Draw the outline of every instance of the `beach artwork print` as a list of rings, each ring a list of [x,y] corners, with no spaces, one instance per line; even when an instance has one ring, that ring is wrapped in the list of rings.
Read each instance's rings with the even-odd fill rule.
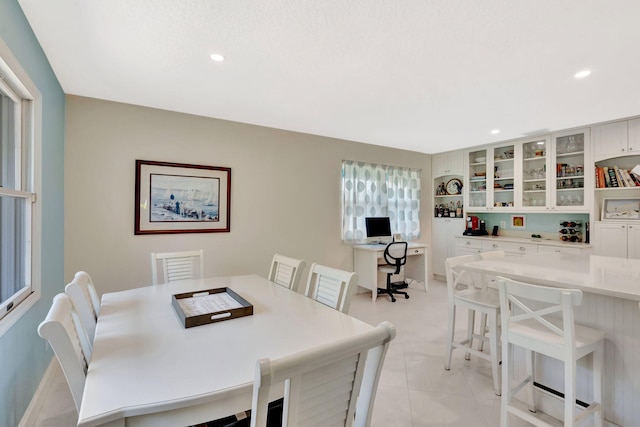
[[[219,222],[219,214],[220,179],[215,177],[184,176],[152,173],[150,177],[150,202],[149,219],[150,223],[167,222]]]
[[[640,199],[604,199],[603,219],[615,219],[636,220],[640,219]]]

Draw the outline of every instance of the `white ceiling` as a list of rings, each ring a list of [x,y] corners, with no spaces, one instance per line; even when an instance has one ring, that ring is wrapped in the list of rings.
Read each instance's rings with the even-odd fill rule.
[[[518,137],[540,129],[556,130],[640,114],[640,0],[375,0],[18,0],[66,93],[428,153],[433,153]],[[573,75],[584,68],[594,71],[587,79],[575,80]],[[221,52],[228,60],[216,64],[208,56]],[[489,133],[495,128],[502,130],[497,136]]]

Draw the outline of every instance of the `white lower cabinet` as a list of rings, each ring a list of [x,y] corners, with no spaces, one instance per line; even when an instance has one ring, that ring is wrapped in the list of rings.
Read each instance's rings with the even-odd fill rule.
[[[456,255],[456,241],[455,237],[463,234],[465,220],[462,218],[433,218],[432,227],[432,265],[431,267],[433,274],[444,276],[446,275],[445,266],[445,259]]]
[[[523,256],[528,253],[537,253],[537,245],[528,243],[506,242],[495,240],[486,240],[482,242],[482,252],[495,251],[504,251],[506,256]]]
[[[538,245],[538,252],[546,252],[565,253],[574,254],[589,253],[588,249],[584,249],[572,247],[559,246],[543,245]]]
[[[607,222],[599,221],[594,223],[594,243],[596,255],[626,258],[636,259],[640,259],[640,223],[614,222]]]
[[[482,252],[482,244],[481,240],[477,239],[467,238],[459,238],[457,239],[455,255],[457,256],[470,255],[474,255]]]
[[[542,252],[570,253],[575,254],[591,254],[591,247],[587,245],[574,246],[564,243],[553,244],[552,240],[545,243],[531,243],[522,239],[516,239],[504,240],[500,238],[482,237],[458,237],[456,240],[456,256],[467,255],[474,255],[481,252],[496,251],[504,251],[506,257],[515,256],[523,256],[527,254]],[[640,254],[640,245],[636,249]],[[640,231],[640,226],[634,227]]]

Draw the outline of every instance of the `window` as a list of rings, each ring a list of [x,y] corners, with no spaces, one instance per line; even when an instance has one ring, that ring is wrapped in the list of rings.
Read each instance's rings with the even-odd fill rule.
[[[33,121],[34,115],[33,98],[22,83],[0,56],[0,237],[0,321],[8,315],[32,293],[31,277],[32,207],[35,197],[33,186]]]
[[[391,166],[365,163],[346,160],[342,162],[342,238],[344,242],[353,243],[366,239],[365,217],[390,217],[391,233],[400,233],[405,241],[420,238],[420,193],[421,187],[420,170]]]

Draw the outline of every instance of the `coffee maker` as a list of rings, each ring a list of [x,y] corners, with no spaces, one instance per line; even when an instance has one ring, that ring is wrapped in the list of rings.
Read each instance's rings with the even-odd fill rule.
[[[486,224],[484,220],[480,220],[477,216],[469,215],[466,220],[467,226],[466,224],[466,229],[463,233],[463,235],[477,236],[488,235],[486,228]]]

